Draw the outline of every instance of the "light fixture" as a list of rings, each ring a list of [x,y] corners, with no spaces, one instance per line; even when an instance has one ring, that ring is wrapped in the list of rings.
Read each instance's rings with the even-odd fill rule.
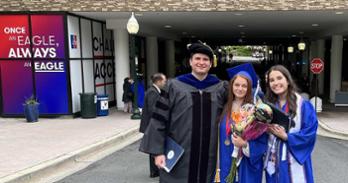
[[[294,51],[294,47],[292,46],[288,46],[287,49],[288,54],[289,53],[293,53]]]
[[[165,25],[164,27],[168,29],[172,28],[172,26],[170,25]]]
[[[240,28],[244,28],[246,26],[241,24],[237,26]]]
[[[137,21],[134,16],[134,12],[132,12],[131,16],[128,21],[127,24],[127,30],[130,35],[130,50],[131,70],[132,78],[134,81],[134,101],[133,114],[131,115],[131,119],[140,119],[141,117],[140,111],[138,108],[138,102],[137,104],[138,96],[138,80],[136,72],[137,64],[135,56],[135,34],[137,34],[139,30],[139,25]]]
[[[318,27],[320,25],[316,23],[314,23],[313,22],[312,27]]]
[[[270,54],[273,54],[273,51],[271,49],[267,52]]]
[[[236,13],[233,15],[240,16],[244,14],[241,13]]]
[[[301,39],[301,40],[298,44],[298,49],[301,51],[305,50],[306,46],[305,42]]]
[[[139,25],[137,21],[134,16],[134,12],[132,12],[132,14],[127,23],[127,30],[129,34],[137,34],[139,30]]]
[[[340,11],[334,13],[337,15],[341,15],[345,13],[341,11]]]

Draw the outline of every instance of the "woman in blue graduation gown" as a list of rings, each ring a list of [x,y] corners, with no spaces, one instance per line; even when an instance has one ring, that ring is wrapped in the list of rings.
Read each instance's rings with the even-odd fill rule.
[[[254,140],[247,141],[236,135],[231,132],[231,123],[235,123],[234,122],[230,114],[239,112],[242,105],[248,103],[252,103],[252,94],[253,78],[256,82],[257,76],[253,72],[248,69],[241,69],[242,71],[236,73],[235,71],[231,76],[230,71],[228,71],[231,78],[230,83],[228,101],[224,109],[219,126],[219,137],[218,158],[216,174],[214,182],[218,182],[225,183],[229,182],[250,183],[262,183],[263,160],[263,156],[267,149],[267,135],[266,133]],[[231,155],[235,146],[241,149],[242,157],[238,165],[236,175],[233,181],[227,178],[231,170],[232,159]],[[248,73],[252,72],[251,75]]]
[[[266,179],[267,183],[314,183],[311,159],[311,154],[314,148],[316,137],[316,133],[318,124],[317,120],[316,113],[309,101],[302,98],[296,91],[297,88],[288,70],[284,67],[280,65],[275,66],[271,67],[267,74],[268,78],[266,92],[266,99],[277,106],[277,107],[290,115],[294,122],[287,133],[281,126],[275,125],[270,128],[271,134],[268,141],[268,149],[265,161]]]

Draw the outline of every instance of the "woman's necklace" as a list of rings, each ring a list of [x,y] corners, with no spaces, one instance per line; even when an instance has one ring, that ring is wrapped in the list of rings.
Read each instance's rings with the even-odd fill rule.
[[[229,141],[228,136],[226,136],[226,138],[224,142],[225,145],[228,146],[230,145],[230,139]]]

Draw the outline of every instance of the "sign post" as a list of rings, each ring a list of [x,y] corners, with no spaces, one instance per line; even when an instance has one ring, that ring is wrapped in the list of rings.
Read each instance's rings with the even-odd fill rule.
[[[317,113],[317,104],[318,88],[318,74],[320,74],[324,69],[324,61],[320,58],[314,58],[311,60],[310,69],[313,74],[314,74],[315,80],[315,110]]]

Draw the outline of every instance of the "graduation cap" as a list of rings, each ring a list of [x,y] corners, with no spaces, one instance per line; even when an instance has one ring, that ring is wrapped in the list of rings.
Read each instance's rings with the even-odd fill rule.
[[[252,81],[252,88],[256,88],[259,79],[251,63],[245,63],[247,64],[243,64],[227,69],[227,70],[229,78],[230,79],[234,77],[236,75],[242,75],[246,77]]]
[[[267,105],[271,107],[272,111],[272,119],[271,124],[277,124],[281,126],[285,129],[286,132],[289,132],[289,129],[293,127],[295,127],[295,123],[288,114],[285,113],[279,109],[273,104],[269,102],[266,102]]]
[[[190,54],[201,53],[207,55],[210,59],[212,62],[214,59],[214,55],[213,51],[210,46],[206,45],[208,44],[203,43],[200,41],[198,41],[198,42],[190,44],[187,45],[187,48]]]

